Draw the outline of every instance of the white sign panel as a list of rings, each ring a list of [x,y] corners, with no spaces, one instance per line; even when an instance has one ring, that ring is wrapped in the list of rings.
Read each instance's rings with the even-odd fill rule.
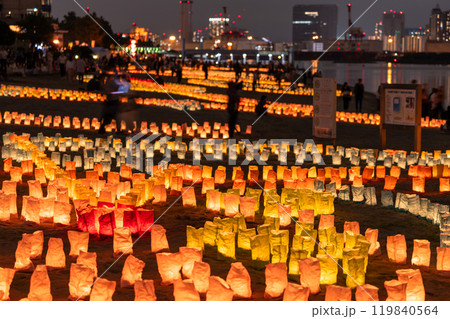
[[[321,138],[336,138],[336,110],[337,104],[336,95],[337,83],[335,78],[314,78],[314,94],[313,103],[314,107],[313,130],[313,136]]]
[[[393,89],[387,88],[385,91],[385,124],[403,125],[410,126],[415,126],[416,122],[416,109],[417,105],[416,96],[416,90],[410,89]]]

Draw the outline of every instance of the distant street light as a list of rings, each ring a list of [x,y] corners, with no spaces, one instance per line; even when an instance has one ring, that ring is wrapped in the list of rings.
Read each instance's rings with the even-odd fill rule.
[[[169,37],[170,42],[171,41],[175,41],[176,39],[176,37],[172,35],[172,36]]]

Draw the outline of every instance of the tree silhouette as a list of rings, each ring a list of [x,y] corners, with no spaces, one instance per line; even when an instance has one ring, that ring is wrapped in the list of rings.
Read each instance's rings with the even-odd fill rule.
[[[53,20],[44,16],[40,13],[36,14],[30,14],[25,16],[18,24],[21,30],[21,32],[18,37],[22,40],[28,41],[32,44],[40,44],[38,43],[51,44],[53,37],[54,29],[52,24]]]

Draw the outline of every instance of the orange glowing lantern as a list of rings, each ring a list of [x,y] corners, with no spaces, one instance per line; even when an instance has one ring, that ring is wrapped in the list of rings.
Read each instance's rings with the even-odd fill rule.
[[[26,243],[29,243],[31,247],[30,256],[31,259],[41,259],[43,248],[44,239],[44,235],[43,231],[36,231],[32,234],[23,234],[22,237],[22,241]]]
[[[320,216],[319,229],[325,229],[329,228],[334,227],[334,215],[322,215]]]
[[[195,192],[193,187],[186,187],[182,188],[182,195],[183,207],[195,207],[197,206]]]
[[[299,271],[301,275],[301,280],[300,282],[303,287],[308,287],[311,294],[316,294],[320,292],[320,281],[321,275],[320,262],[318,258],[309,257],[311,258],[302,259],[298,261],[299,267]]]
[[[252,294],[251,287],[251,279],[249,274],[247,270],[241,262],[235,262],[237,263],[232,263],[226,279],[227,282],[233,291],[234,293],[234,297],[239,298],[247,299],[251,298]]]
[[[272,263],[267,265],[266,264],[265,275],[265,280],[266,286],[264,296],[266,298],[277,298],[283,295],[284,291],[286,288],[288,282],[287,277],[287,267],[286,263]]]
[[[398,276],[398,280],[403,283],[406,283],[406,301],[425,301],[425,290],[420,270],[418,269],[399,269],[395,271]]]
[[[48,248],[46,256],[46,265],[48,269],[48,270],[59,269],[64,269],[66,266],[66,259],[64,251],[64,246],[63,242],[61,238],[49,238],[48,244]]]
[[[207,192],[206,201],[206,208],[208,212],[212,212],[216,213],[220,212],[220,208],[221,194],[219,191],[211,190]]]
[[[9,173],[11,168],[12,168],[12,158],[8,158],[3,161],[4,162],[4,166],[3,170],[5,173]]]
[[[386,175],[386,168],[383,166],[377,166],[376,169],[376,175],[377,179],[385,179]]]
[[[131,230],[127,227],[124,227],[120,228],[115,228],[114,230],[113,245],[114,256],[116,257],[120,256],[124,254],[132,254],[133,252],[133,243],[131,235]]]
[[[22,173],[23,175],[22,168],[20,167],[11,167],[10,170],[11,181],[17,182],[21,183],[22,181]]]
[[[233,299],[234,292],[233,291],[227,283],[226,281],[219,277],[215,276],[211,276],[210,278],[209,276],[209,287],[206,296],[206,301],[232,301]]]
[[[156,301],[157,299],[155,292],[154,280],[136,280],[134,286],[135,297],[134,301]]]
[[[200,297],[192,281],[193,280],[186,280],[178,279],[173,282],[174,288],[174,293],[173,291],[175,301],[200,301]]]
[[[91,294],[90,297],[90,301],[112,301],[112,297],[115,291],[116,287],[116,282],[101,278],[100,278],[95,281],[95,282],[92,288]]]
[[[439,271],[448,272],[450,273],[450,248],[448,247],[436,247],[437,255],[436,269]]]
[[[26,242],[22,240],[18,242],[17,248],[15,254],[16,261],[15,262],[14,269],[17,271],[26,272],[30,272],[34,270],[34,266],[32,262],[31,261],[31,244],[30,242]]]
[[[425,178],[416,177],[418,178],[412,178],[412,187],[413,191],[421,193],[424,193],[425,191]]]
[[[164,227],[158,224],[154,224],[152,227],[151,234],[151,251],[154,253],[162,251],[169,250],[169,244],[166,235],[166,231]]]
[[[92,269],[94,273],[94,278],[98,277],[97,276],[97,253],[93,252],[86,252],[80,251],[80,253],[78,257],[77,258],[76,262],[78,265],[82,265],[88,267]]]
[[[399,178],[388,175],[389,176],[385,176],[385,182],[384,189],[387,190],[391,190],[391,191],[395,189],[397,182],[398,179]]]
[[[378,294],[379,288],[375,286],[368,284],[363,284],[365,285],[357,286],[356,289],[355,297],[356,301],[379,301],[379,297]]]
[[[47,268],[45,265],[37,265],[31,277],[30,282],[30,290],[27,298],[30,301],[52,301],[53,299],[51,292],[51,286],[50,279],[48,275]]]
[[[182,273],[184,278],[191,279],[194,265],[195,262],[201,262],[203,256],[202,252],[202,248],[194,247],[181,247],[180,246],[179,251],[182,257]]]
[[[392,166],[390,170],[390,176],[395,177],[398,179],[399,177],[400,179],[401,172],[401,168],[397,166]]]
[[[310,290],[308,287],[304,287],[300,285],[293,283],[288,283],[285,290],[283,297],[283,301],[308,301],[309,296],[310,294]]]
[[[70,251],[69,256],[73,258],[79,256],[80,251],[86,252],[88,251],[89,237],[89,232],[68,231],[67,233],[70,244]]]
[[[207,292],[209,287],[209,280],[211,272],[209,263],[194,261],[194,263],[192,271],[192,279],[195,287],[197,291],[201,294],[203,294]]]
[[[14,278],[15,273],[15,269],[3,268],[0,267],[0,301],[6,301],[10,300],[9,294],[10,288],[10,286]]]
[[[30,180],[26,183],[28,183],[29,191],[29,196],[31,196],[37,198],[42,198],[43,196],[43,194],[40,181],[34,180]]]
[[[181,275],[180,271],[182,267],[182,257],[181,253],[157,253],[156,256],[158,271],[162,279],[161,285],[168,285],[172,284],[177,280],[181,279]]]
[[[255,220],[255,208],[257,204],[257,198],[255,197],[245,196],[247,197],[242,197],[241,196],[239,205],[240,211],[240,212],[244,217],[246,221],[250,221],[250,222]]]
[[[388,296],[386,300],[387,301],[406,301],[406,289],[407,283],[402,282],[394,279],[395,280],[385,281],[384,283]]]
[[[216,169],[214,176],[215,182],[215,184],[222,185],[225,183],[226,177],[226,171],[223,169],[218,169],[220,168]]]
[[[225,209],[224,214],[227,217],[232,217],[238,214],[239,212],[239,202],[240,198],[239,195],[235,194],[223,194],[224,206]]]
[[[381,254],[380,244],[378,241],[378,229],[375,229],[367,228],[365,234],[366,239],[370,244],[369,250],[368,253],[370,256],[377,256]]]
[[[399,264],[406,264],[407,254],[407,249],[406,240],[404,235],[398,234],[399,235],[392,236],[388,236],[387,238],[387,242],[386,247],[388,255],[389,261]]]
[[[351,301],[352,297],[351,288],[334,285],[327,285],[326,288],[325,301]]]
[[[154,199],[152,203],[153,204],[162,204],[166,203],[167,199],[167,195],[165,186],[163,185],[154,185],[153,187],[153,191]]]
[[[209,190],[210,191],[215,189],[215,187],[214,178],[203,178],[202,183],[202,194],[207,194]]]
[[[70,271],[69,287],[70,297],[71,300],[76,300],[83,299],[89,296],[91,292],[91,288],[94,281],[94,273],[92,269],[86,266],[76,264],[72,262],[71,266]]]
[[[122,274],[121,278],[120,283],[121,288],[131,287],[135,285],[137,282],[142,280],[142,273],[145,266],[145,262],[137,258],[132,255],[128,255],[126,259],[122,270]]]
[[[414,241],[414,245],[413,252],[411,260],[411,264],[414,265],[421,267],[425,267],[428,268],[430,264],[431,253],[430,248],[430,242],[427,240],[423,240],[415,239]]]
[[[442,192],[450,192],[450,178],[441,178],[439,179],[440,183],[439,191]]]

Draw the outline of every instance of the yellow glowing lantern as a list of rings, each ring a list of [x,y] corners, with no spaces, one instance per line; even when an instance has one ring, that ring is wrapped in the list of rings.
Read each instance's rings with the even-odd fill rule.
[[[320,283],[321,275],[320,262],[318,258],[309,257],[311,258],[302,259],[298,261],[300,276],[300,282],[303,287],[307,287],[310,289],[310,293],[314,295],[320,292]]]
[[[345,287],[334,285],[330,285],[326,287],[325,300],[326,301],[351,301],[352,296],[351,289],[347,287]]]
[[[155,301],[157,300],[155,292],[154,280],[136,280],[134,286],[135,297],[134,301]]]
[[[392,236],[388,236],[387,238],[387,242],[386,247],[389,260],[390,261],[394,263],[401,264],[406,264],[407,254],[407,249],[406,240],[404,235],[398,234],[399,235]]]
[[[402,282],[394,279],[395,280],[385,281],[384,284],[385,288],[388,296],[387,297],[386,301],[406,301],[406,289],[407,283]]]
[[[260,269],[270,262],[270,242],[268,234],[260,234],[250,238],[251,243],[252,257],[253,265],[256,269]]]
[[[116,283],[115,281],[111,281],[103,278],[98,278],[95,282],[92,288],[92,289],[90,297],[90,301],[112,301],[112,297],[115,291],[116,287]]]
[[[329,285],[335,284],[337,281],[338,265],[336,261],[330,255],[324,254],[317,254],[316,257],[319,260],[320,264],[320,269],[321,273],[320,278],[320,284]]]
[[[204,245],[203,239],[203,235],[204,229],[202,228],[196,229],[193,227],[188,225],[186,229],[187,244],[185,245],[188,247],[197,247],[203,249]]]
[[[63,242],[61,238],[49,238],[48,244],[48,248],[46,256],[45,263],[48,269],[48,270],[59,269],[64,269],[66,266],[66,259],[64,251],[64,246]]]
[[[346,279],[346,283],[347,287],[354,288],[365,284],[365,258],[361,256],[353,256],[355,257],[351,257],[348,261],[348,272],[345,274],[347,275]]]
[[[158,271],[162,279],[161,285],[169,285],[174,283],[174,281],[181,279],[181,275],[180,271],[182,267],[182,257],[181,253],[157,253],[156,256]]]
[[[235,257],[236,235],[234,232],[220,231],[218,233],[217,246],[218,260],[226,260],[228,259],[235,260],[236,256]]]
[[[358,286],[356,287],[355,298],[356,301],[379,301],[378,293],[379,289],[378,287],[368,284],[363,284],[365,285]]]
[[[247,251],[251,250],[251,237],[256,236],[256,231],[254,228],[250,229],[245,229],[239,228],[238,231],[238,248],[243,250],[247,250]]]
[[[74,257],[78,257],[80,252],[81,251],[86,252],[88,251],[89,237],[89,232],[68,231],[67,233],[70,244],[70,251],[69,256],[73,258]]]
[[[69,285],[70,299],[75,300],[83,299],[89,296],[91,292],[91,288],[94,281],[94,273],[92,269],[86,266],[75,264],[71,264],[70,273]]]
[[[37,265],[31,277],[30,282],[30,290],[27,298],[30,301],[52,301],[53,299],[51,292],[51,286],[50,279],[48,275],[47,268],[45,265]]]
[[[154,224],[153,226],[152,224],[151,235],[151,251],[154,253],[166,250],[169,250],[169,244],[166,235],[166,231],[164,227],[158,224]]]
[[[206,296],[206,301],[232,301],[233,299],[234,292],[225,280],[219,277],[215,276],[211,276],[210,278],[209,276],[209,282],[208,286],[209,286]]]
[[[131,287],[136,284],[136,282],[142,280],[142,273],[145,266],[145,262],[137,258],[132,255],[128,255],[126,259],[122,270],[122,274],[120,282],[120,285],[122,288]]]

